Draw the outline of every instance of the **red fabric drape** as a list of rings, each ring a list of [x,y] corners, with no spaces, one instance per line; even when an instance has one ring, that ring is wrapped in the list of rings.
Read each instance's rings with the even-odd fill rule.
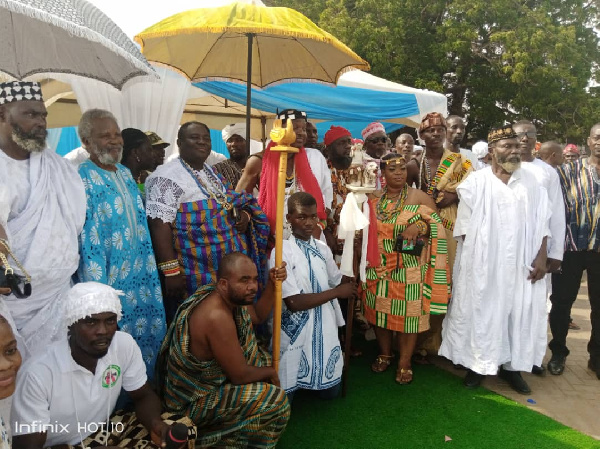
[[[259,204],[269,221],[271,228],[271,232],[275,233],[276,220],[277,186],[279,163],[279,153],[270,150],[275,145],[272,141],[267,147],[263,157],[258,200]],[[317,205],[317,213],[320,220],[326,220],[326,215],[322,192],[315,176],[310,167],[306,151],[303,146],[294,157],[296,184],[300,190],[310,194],[316,199]]]

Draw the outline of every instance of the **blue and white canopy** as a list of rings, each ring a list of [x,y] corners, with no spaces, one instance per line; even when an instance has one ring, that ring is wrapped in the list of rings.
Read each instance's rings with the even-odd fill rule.
[[[355,137],[359,137],[362,129],[371,121],[381,121],[386,126],[386,130],[390,132],[404,125],[418,127],[422,116],[430,112],[438,112],[447,115],[447,100],[444,94],[409,87],[374,76],[356,69],[341,75],[337,86],[315,83],[295,82],[278,84],[261,89],[253,88],[252,97],[252,108],[273,114],[278,110],[293,108],[307,112],[309,120],[321,121],[317,125],[321,137],[332,123],[348,128]],[[193,85],[213,95],[227,99],[236,103],[245,104],[246,98],[246,86],[238,83],[221,81],[204,81]]]

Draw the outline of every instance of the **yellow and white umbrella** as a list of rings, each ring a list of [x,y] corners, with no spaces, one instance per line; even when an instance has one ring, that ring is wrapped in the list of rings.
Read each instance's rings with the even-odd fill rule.
[[[342,73],[351,69],[369,70],[369,64],[332,35],[316,26],[312,21],[293,9],[238,3],[234,3],[221,7],[196,9],[171,16],[143,31],[134,38],[141,46],[142,53],[150,62],[166,65],[184,74],[193,82],[218,79],[235,80],[246,83],[246,126],[247,130],[246,141],[249,146],[251,110],[251,85],[262,87],[285,80],[299,80],[318,81],[335,84]],[[281,321],[281,282],[277,282],[275,288],[275,300],[273,330],[273,363],[277,370],[279,360],[279,340]],[[282,141],[279,168],[278,207],[282,212],[287,153],[294,150]],[[282,240],[283,214],[278,212],[276,227],[275,264],[280,267],[282,259]]]
[[[247,122],[250,118],[251,98],[250,85],[262,87],[285,80],[298,80],[319,81],[335,84],[342,73],[353,68],[368,70],[369,64],[335,37],[315,25],[312,21],[293,9],[241,3],[233,3],[222,7],[196,9],[176,14],[157,23],[135,36],[134,40],[140,44],[142,52],[148,61],[168,66],[188,77],[193,82],[218,79],[235,80],[247,83]],[[249,122],[246,129],[250,130]]]

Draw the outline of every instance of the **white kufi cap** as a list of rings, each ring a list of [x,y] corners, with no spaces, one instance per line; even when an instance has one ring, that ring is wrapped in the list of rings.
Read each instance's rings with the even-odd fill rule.
[[[477,158],[480,159],[484,158],[488,153],[489,151],[488,147],[488,143],[483,141],[479,141],[474,144],[472,148],[472,151]]]
[[[87,282],[77,284],[71,288],[67,295],[65,303],[65,322],[67,327],[80,320],[95,314],[110,312],[117,314],[117,320],[120,320],[122,316],[122,310],[120,298],[124,293],[107,285],[96,282]]]
[[[222,137],[225,143],[234,135],[238,135],[244,139],[246,139],[246,123],[237,123],[231,124],[226,126],[222,131]]]

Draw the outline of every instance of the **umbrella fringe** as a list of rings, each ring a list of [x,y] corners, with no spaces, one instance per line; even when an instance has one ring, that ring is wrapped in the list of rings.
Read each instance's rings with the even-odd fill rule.
[[[23,4],[4,0],[0,0],[0,9],[5,9],[8,13],[20,14],[60,28],[72,35],[87,39],[92,42],[102,45],[112,51],[117,53],[137,68],[149,75],[158,76],[152,67],[147,63],[124,50],[119,46],[113,43],[100,33],[87,27],[75,24],[69,21],[45,11]]]
[[[359,56],[341,41],[325,32],[329,36],[323,36],[315,33],[301,32],[275,28],[263,27],[234,28],[223,26],[219,27],[204,27],[200,30],[193,28],[182,28],[170,31],[142,32],[134,37],[134,41],[138,43],[141,47],[141,52],[144,53],[144,40],[158,38],[171,37],[184,34],[192,34],[205,32],[206,34],[217,33],[234,32],[240,34],[246,34],[250,33],[258,35],[263,34],[275,35],[285,37],[293,37],[299,39],[307,39],[325,43],[331,45],[354,59]],[[363,70],[370,70],[369,64],[363,58],[364,64],[354,66]]]
[[[267,87],[271,87],[289,83],[304,83],[328,85],[334,87],[337,83],[338,80],[341,75],[349,71],[354,71],[364,66],[358,64],[344,67],[336,74],[336,80],[327,81],[309,78],[287,78],[271,82],[262,86],[251,84],[256,88],[260,90]],[[230,82],[242,85],[247,85],[246,80],[236,78],[221,76],[209,76],[205,77],[195,78],[191,82],[217,81]],[[160,63],[156,63],[157,65],[165,65]],[[153,60],[152,64],[155,64]],[[172,66],[166,66],[172,68]]]
[[[328,81],[306,78],[288,78],[272,82],[262,87],[271,87],[293,82],[296,83],[304,83],[317,84],[328,85],[334,87],[337,83],[341,75],[347,72],[362,69],[365,65],[357,64],[353,64],[345,67],[339,70],[334,81],[328,82]]]

